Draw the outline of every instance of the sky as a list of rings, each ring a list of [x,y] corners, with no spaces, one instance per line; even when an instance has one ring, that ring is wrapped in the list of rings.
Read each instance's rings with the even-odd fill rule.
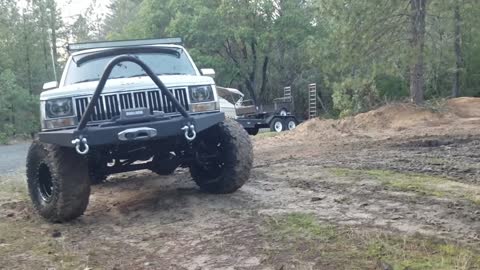
[[[72,21],[77,16],[75,15],[83,14],[92,2],[96,2],[96,6],[95,11],[100,14],[107,12],[107,6],[110,2],[110,0],[55,0],[58,6],[61,10],[64,21],[68,23]],[[26,6],[26,0],[18,0],[17,3],[20,7]]]
[[[56,0],[57,3],[61,10],[63,18],[67,22],[74,19],[76,15],[83,14],[89,6],[95,0]],[[105,13],[107,9],[106,6],[109,4],[110,0],[96,0],[96,12],[101,13]]]

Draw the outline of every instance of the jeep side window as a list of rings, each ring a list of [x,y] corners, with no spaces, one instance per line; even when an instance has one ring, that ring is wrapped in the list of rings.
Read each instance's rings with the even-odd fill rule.
[[[182,53],[179,57],[170,54],[154,53],[136,53],[133,55],[145,62],[157,75],[196,75],[195,70],[186,54]],[[69,85],[77,83],[92,81],[99,81],[104,69],[108,63],[115,55],[102,58],[96,59],[86,62],[79,66],[78,66],[72,61],[69,65],[65,80],[65,85]],[[146,73],[137,65],[129,62],[121,63],[113,70],[110,78],[125,78],[142,76]]]

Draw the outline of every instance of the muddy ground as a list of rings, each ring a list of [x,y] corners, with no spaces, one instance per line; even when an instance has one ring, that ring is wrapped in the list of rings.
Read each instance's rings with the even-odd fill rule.
[[[413,132],[396,136],[359,136],[350,133],[332,137],[293,140],[291,135],[261,135],[254,138],[255,162],[250,181],[239,191],[230,195],[212,195],[201,193],[191,180],[187,169],[179,169],[174,176],[160,177],[147,171],[111,176],[106,183],[93,188],[90,204],[84,216],[74,222],[65,224],[50,224],[35,216],[26,197],[23,172],[0,176],[0,268],[7,269],[480,269],[480,137],[475,129],[456,133],[452,135]]]

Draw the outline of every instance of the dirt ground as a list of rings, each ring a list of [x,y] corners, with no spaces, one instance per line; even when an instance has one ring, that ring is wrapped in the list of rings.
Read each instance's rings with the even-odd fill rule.
[[[147,171],[111,176],[106,183],[93,188],[90,204],[84,216],[73,222],[65,224],[49,224],[34,214],[25,193],[23,173],[0,175],[0,269],[271,269],[480,269],[480,128],[480,103],[478,99],[457,99],[428,109],[396,104],[343,120],[313,120],[299,126],[295,131],[278,134],[262,134],[254,138],[255,162],[250,181],[239,191],[230,195],[212,195],[201,193],[191,180],[187,169],[179,169],[173,176],[159,177]]]

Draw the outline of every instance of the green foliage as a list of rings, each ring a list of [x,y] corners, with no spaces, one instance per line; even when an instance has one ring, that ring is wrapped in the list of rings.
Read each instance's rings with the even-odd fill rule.
[[[25,120],[13,122],[11,104],[0,104],[2,134],[25,133],[38,128],[38,111],[35,104],[43,82],[54,80],[54,69],[60,74],[60,65],[65,58],[60,48],[65,42],[181,36],[199,68],[210,67],[217,71],[216,81],[220,85],[237,88],[259,103],[271,103],[274,98],[281,96],[283,87],[292,86],[296,113],[304,117],[308,106],[306,90],[309,83],[316,83],[325,107],[323,113],[331,115],[349,115],[364,111],[390,100],[404,100],[409,94],[410,69],[412,62],[418,59],[419,51],[412,47],[411,18],[411,1],[393,0],[387,3],[382,0],[330,0],[308,1],[284,0],[111,0],[107,14],[99,13],[99,0],[93,0],[85,13],[75,16],[68,26],[63,21],[55,0],[26,1],[21,5],[14,1],[0,0],[0,73],[10,70],[13,74],[15,86],[26,91],[15,92],[20,98],[13,100],[15,108],[28,108],[23,116],[16,116]],[[460,75],[460,91],[462,95],[480,96],[480,15],[480,1],[450,1],[428,1],[427,9],[424,60],[425,95],[428,100],[451,96],[455,73]],[[461,64],[457,66],[457,55],[454,49],[455,27],[459,22],[461,27]],[[13,99],[3,88],[0,100]],[[50,44],[55,44],[53,50],[55,65],[51,63]],[[460,22],[455,19],[454,12],[458,6],[460,13]]]
[[[346,80],[340,83],[335,83],[333,86],[333,96],[334,108],[340,111],[340,116],[346,116],[366,111],[379,104],[379,95],[374,81],[372,80],[356,78],[347,78]]]
[[[0,75],[0,142],[5,143],[8,138],[15,135],[19,135],[30,134],[38,129],[37,122],[37,115],[35,112],[38,108],[37,97],[32,97],[28,92],[28,91],[17,84],[15,76],[11,70],[5,70]]]
[[[52,65],[52,58],[50,44],[56,44],[58,38],[64,38],[65,34],[62,30],[63,24],[55,0],[28,1],[20,8],[15,1],[0,0],[0,8],[2,15],[0,22],[0,68],[0,143],[4,143],[12,136],[31,134],[39,129],[38,116],[38,96],[43,82],[53,80],[54,69],[58,72],[59,66],[56,60],[58,57],[57,48],[53,47],[54,65]]]
[[[290,0],[272,1],[227,1],[209,0],[205,1],[139,0],[117,0],[112,3],[112,18],[124,18],[127,13],[132,19],[110,33],[109,37],[126,38],[142,38],[172,36],[182,36],[199,67],[211,67],[217,69],[217,84],[238,88],[259,103],[267,103],[279,95],[284,86],[293,86],[297,113],[303,114],[307,107],[305,91],[309,83],[317,82],[328,113],[333,109],[343,115],[357,113],[378,105],[385,100],[402,100],[409,95],[409,71],[412,59],[416,59],[416,52],[410,47],[411,33],[410,4],[397,0],[386,3],[380,0],[348,0],[296,1]],[[425,92],[427,98],[445,97],[450,95],[454,70],[453,31],[453,9],[455,5],[447,1],[436,1],[427,6],[433,15],[427,17],[427,37],[425,43]],[[462,13],[467,25],[473,25],[477,18],[471,15],[480,5],[469,3],[462,3]],[[471,78],[465,74],[475,69],[473,63],[466,63],[468,70],[462,71],[463,94],[471,93],[469,86]],[[465,32],[473,41],[479,38]],[[471,42],[465,53],[477,43]],[[139,2],[138,8],[132,8],[133,3]],[[106,28],[113,27],[107,19]],[[376,78],[367,81],[357,78]]]
[[[402,78],[391,75],[385,74],[375,76],[375,85],[378,90],[378,94],[380,98],[390,101],[395,100],[399,100],[404,99],[409,96],[409,92],[407,82]]]

